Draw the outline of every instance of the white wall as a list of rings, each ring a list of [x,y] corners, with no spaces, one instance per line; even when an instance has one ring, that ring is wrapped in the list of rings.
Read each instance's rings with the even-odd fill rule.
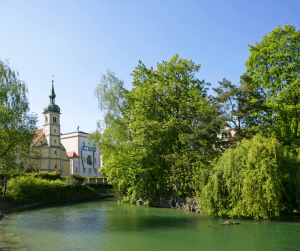
[[[79,174],[83,176],[90,176],[95,177],[93,176],[101,177],[102,175],[98,170],[100,167],[100,151],[99,147],[94,149],[94,144],[90,144],[87,138],[88,134],[81,132],[72,133],[61,135],[61,144],[65,147],[67,152],[74,152],[80,157],[73,159],[73,167],[71,167],[72,174],[74,172],[76,166],[78,171],[74,174]]]

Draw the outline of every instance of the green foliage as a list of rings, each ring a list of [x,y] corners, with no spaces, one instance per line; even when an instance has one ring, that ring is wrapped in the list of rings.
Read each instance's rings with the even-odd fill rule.
[[[69,177],[77,182],[81,184],[84,182],[85,178],[85,176],[82,176],[78,174],[72,174],[74,175],[70,175]]]
[[[90,180],[101,179],[107,179],[107,177],[89,177]]]
[[[240,75],[240,81],[239,85],[234,85],[229,81],[225,79],[222,80],[217,88],[212,88],[216,93],[217,95],[214,99],[216,103],[216,107],[221,110],[220,111],[224,119],[230,127],[234,129],[234,135],[225,135],[233,139],[233,142],[238,141],[244,138],[248,139],[252,137],[257,133],[252,127],[259,125],[259,121],[257,120],[257,116],[252,116],[256,112],[266,110],[266,108],[263,104],[263,102],[261,94],[253,91],[249,88],[252,82],[252,78],[246,74]],[[222,133],[228,133],[226,130]],[[254,99],[257,101],[250,101]]]
[[[8,201],[12,203],[27,203],[41,201],[49,199],[62,198],[66,198],[68,195],[66,189],[66,183],[62,181],[58,180],[49,180],[37,178],[32,175],[28,175],[10,179],[7,185],[7,191],[6,193]]]
[[[29,150],[29,146],[34,136],[31,132],[36,129],[37,115],[29,113],[29,103],[26,96],[27,88],[24,82],[18,79],[18,72],[13,71],[9,66],[8,62],[0,61],[0,171],[3,173],[9,173],[9,169],[16,169],[15,161],[11,158],[15,158],[20,152]]]
[[[247,69],[246,73],[253,79],[249,86],[253,92],[260,93],[262,98],[263,104],[268,108],[253,112],[252,116],[257,116],[259,120],[259,125],[256,129],[270,135],[274,134],[279,140],[287,145],[292,145],[299,146],[299,142],[300,96],[300,31],[293,26],[286,24],[283,28],[279,26],[268,34],[270,35],[265,35],[262,40],[253,46],[249,44],[250,55],[246,63]],[[257,100],[252,98],[251,102],[256,102]]]
[[[66,184],[70,186],[80,186],[82,184],[81,180],[75,179],[74,177],[70,176],[69,175],[66,179]]]
[[[113,194],[115,192],[111,190],[113,190],[113,186],[109,184],[98,184],[94,183],[96,184],[89,184],[85,186],[88,186],[94,189],[94,191],[96,191],[98,193],[109,193]]]
[[[123,83],[114,77],[113,73],[109,72],[107,77],[102,77],[102,84],[97,87],[96,91],[101,108],[106,109],[105,120],[105,129],[102,133],[100,129],[90,136],[101,148],[104,165],[101,169],[118,189],[119,193],[123,195],[123,199],[132,202],[138,198],[150,198],[154,196],[181,194],[185,196],[193,194],[195,190],[194,183],[194,178],[199,169],[203,168],[212,159],[220,153],[217,135],[221,126],[221,120],[217,118],[218,113],[213,109],[213,103],[207,96],[206,81],[195,78],[195,74],[201,67],[190,60],[181,59],[177,54],[170,61],[157,64],[157,70],[147,67],[140,61],[133,74],[133,89],[129,92],[123,88]]]
[[[214,162],[210,171],[206,171],[201,174],[200,179],[198,196],[202,213],[211,214],[221,216],[225,215],[229,216],[262,218],[279,217],[282,205],[294,208],[300,208],[300,179],[299,160],[297,155],[287,151],[287,149],[281,145],[277,139],[273,138],[265,138],[260,135],[256,135],[253,139],[249,140],[244,139],[233,148],[226,150],[220,159]]]
[[[61,174],[58,172],[54,172],[50,173],[46,172],[38,172],[40,173],[36,173],[35,172],[34,177],[50,180],[60,180],[61,178]]]
[[[29,113],[29,103],[26,96],[27,88],[24,82],[18,79],[19,74],[10,68],[8,61],[4,62],[0,60],[0,172],[8,176],[8,175],[22,171],[17,163],[16,159],[21,153],[29,151],[30,145],[35,135],[32,131],[36,129],[37,115]],[[4,184],[3,194],[3,198],[5,198],[6,186]]]

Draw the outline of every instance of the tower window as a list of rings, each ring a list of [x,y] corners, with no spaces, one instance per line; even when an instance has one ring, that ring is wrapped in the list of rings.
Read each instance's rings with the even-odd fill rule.
[[[53,123],[54,123],[58,122],[56,121],[56,117],[53,117]]]
[[[56,143],[56,139],[54,139],[54,143]]]
[[[48,117],[46,115],[45,120],[47,124],[48,121]]]
[[[54,169],[57,169],[57,165],[53,166],[56,168]]]
[[[55,156],[57,153],[56,149],[54,152]]]
[[[56,129],[54,129],[54,133],[56,133]]]

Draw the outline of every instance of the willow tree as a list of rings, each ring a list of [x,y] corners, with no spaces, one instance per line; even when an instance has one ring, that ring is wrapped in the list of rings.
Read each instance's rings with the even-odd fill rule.
[[[201,212],[204,213],[221,216],[262,218],[279,217],[282,206],[298,209],[300,208],[300,177],[299,160],[297,154],[292,153],[282,146],[278,140],[274,137],[266,138],[258,134],[250,140],[245,139],[238,143],[235,148],[230,148],[224,152],[220,159],[214,162],[212,170],[211,170],[200,177],[202,186],[199,190],[198,196],[201,207]]]
[[[254,91],[262,95],[264,104],[268,109],[255,112],[253,115],[258,117],[260,121],[260,125],[257,129],[267,133],[274,134],[279,139],[286,144],[299,144],[300,101],[299,97],[300,93],[300,31],[288,24],[283,27],[279,26],[268,34],[270,35],[265,35],[262,40],[254,45],[249,45],[250,55],[246,64],[247,68],[246,73],[253,78],[251,85]],[[257,100],[252,99],[253,103]]]

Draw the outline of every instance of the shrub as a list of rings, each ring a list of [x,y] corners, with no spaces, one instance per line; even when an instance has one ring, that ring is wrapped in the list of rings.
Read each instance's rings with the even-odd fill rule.
[[[89,177],[89,179],[107,179],[107,177]]]
[[[47,172],[38,172],[40,173],[36,173],[35,176],[36,177],[43,178],[41,179],[54,180],[60,180],[61,178],[61,174],[58,172],[49,173]]]
[[[202,213],[211,214],[221,216],[225,215],[233,217],[238,216],[261,218],[279,217],[282,205],[294,208],[299,208],[300,202],[300,182],[299,161],[296,154],[290,152],[280,144],[278,140],[274,138],[265,138],[259,135],[250,140],[242,140],[236,147],[226,150],[219,160],[213,163],[212,170],[205,173],[203,172],[201,176],[202,181],[197,195],[201,206]]]
[[[40,179],[36,178],[32,175],[28,175],[10,179],[7,184],[7,190],[6,195],[8,200],[13,203],[19,202],[20,203],[28,203],[47,199],[47,198],[51,199],[56,198],[63,197],[67,196],[66,186],[65,182],[58,180],[52,180]]]
[[[69,186],[80,186],[82,183],[80,180],[76,179],[71,175],[71,176],[66,177],[66,184]]]
[[[74,174],[69,176],[78,182],[80,182],[81,185],[84,181],[86,177],[85,176],[77,175],[79,174]]]

